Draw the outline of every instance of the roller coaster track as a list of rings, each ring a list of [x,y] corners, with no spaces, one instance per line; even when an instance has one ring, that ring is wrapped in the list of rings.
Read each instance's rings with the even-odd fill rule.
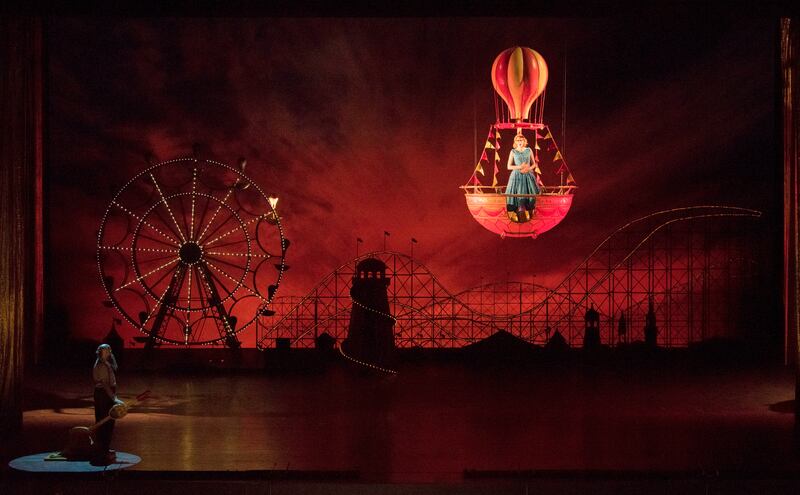
[[[594,305],[604,319],[603,341],[616,342],[613,327],[617,315],[624,315],[630,332],[624,338],[635,339],[641,334],[648,297],[652,297],[663,328],[659,342],[668,346],[684,346],[693,341],[715,335],[731,321],[717,322],[716,306],[735,303],[750,271],[747,246],[752,238],[742,221],[761,218],[758,210],[724,206],[693,206],[655,212],[627,223],[610,234],[552,289],[521,282],[491,283],[456,293],[452,292],[423,264],[402,253],[385,251],[367,253],[343,264],[330,273],[302,298],[277,298],[273,308],[277,316],[262,318],[256,344],[260,348],[270,347],[276,338],[289,338],[294,346],[311,347],[317,335],[327,333],[341,342],[346,336],[352,302],[348,291],[357,263],[370,257],[383,261],[392,280],[388,290],[390,307],[396,320],[395,339],[398,347],[460,347],[487,337],[501,329],[533,343],[542,344],[558,329],[573,346],[581,343],[584,310]]]

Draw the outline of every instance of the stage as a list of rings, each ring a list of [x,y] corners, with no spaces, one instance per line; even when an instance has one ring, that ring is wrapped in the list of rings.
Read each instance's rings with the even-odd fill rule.
[[[572,363],[519,366],[475,365],[461,361],[424,359],[400,364],[397,376],[368,375],[337,360],[316,371],[296,372],[235,371],[165,372],[119,370],[119,388],[124,400],[150,389],[154,397],[116,424],[112,448],[141,456],[142,462],[114,477],[115,484],[202,480],[251,484],[279,482],[288,487],[361,486],[433,486],[514,493],[535,485],[540,493],[582,483],[592,486],[659,486],[683,482],[687,491],[701,493],[710,485],[741,489],[752,485],[780,492],[782,485],[797,490],[800,465],[792,453],[794,375],[783,367],[721,365]],[[4,483],[21,490],[48,481],[10,472],[7,464],[12,458],[59,449],[70,426],[92,424],[91,386],[86,369],[37,370],[27,375],[23,432],[3,446]]]

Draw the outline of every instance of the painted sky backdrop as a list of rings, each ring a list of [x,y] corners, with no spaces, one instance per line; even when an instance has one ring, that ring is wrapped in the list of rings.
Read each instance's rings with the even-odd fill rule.
[[[496,18],[368,19],[52,19],[47,26],[47,183],[49,307],[68,311],[67,325],[76,337],[100,338],[107,330],[114,311],[105,308],[95,260],[96,230],[115,191],[146,166],[143,156],[151,151],[159,160],[189,155],[195,142],[206,156],[232,164],[246,156],[249,175],[266,190],[277,194],[287,237],[292,241],[282,295],[303,295],[321,278],[355,254],[355,237],[363,238],[362,252],[383,247],[383,231],[389,231],[388,248],[408,253],[411,237],[418,239],[414,255],[454,291],[505,277],[553,285],[619,224],[660,209],[701,204],[724,204],[760,209],[773,217],[780,214],[781,180],[775,152],[775,23],[770,19],[719,19],[704,17],[620,17],[581,19]],[[480,227],[468,214],[460,186],[469,179],[495,111],[489,70],[497,53],[516,44],[539,50],[550,67],[545,116],[580,186],[567,219],[538,239],[502,239]],[[566,128],[562,129],[562,101],[566,60]]]

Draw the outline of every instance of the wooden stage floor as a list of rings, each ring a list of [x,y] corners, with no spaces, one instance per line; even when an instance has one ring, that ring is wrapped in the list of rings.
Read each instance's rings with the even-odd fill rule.
[[[512,479],[521,475],[615,473],[747,473],[796,473],[800,464],[792,453],[794,377],[791,371],[781,367],[714,370],[672,366],[651,370],[555,366],[531,368],[474,368],[461,363],[404,363],[395,377],[367,375],[337,363],[320,373],[268,374],[263,372],[173,373],[119,371],[119,388],[125,400],[149,388],[154,398],[117,423],[112,447],[141,456],[142,461],[131,470],[139,472],[190,472],[251,471],[323,472],[373,483],[461,483],[485,479]],[[38,370],[26,376],[26,403],[23,431],[2,446],[3,466],[13,457],[60,449],[70,426],[92,424],[89,370]]]

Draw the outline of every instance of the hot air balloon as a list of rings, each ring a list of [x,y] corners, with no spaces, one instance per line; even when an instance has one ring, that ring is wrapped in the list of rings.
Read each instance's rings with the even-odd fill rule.
[[[496,95],[495,104],[496,114],[495,123],[491,124],[481,156],[467,184],[463,185],[468,209],[475,220],[487,229],[503,237],[536,237],[554,227],[564,219],[570,209],[576,185],[574,178],[550,129],[543,121],[544,96],[548,77],[547,65],[542,55],[530,48],[516,46],[503,51],[496,57],[492,66],[491,75]],[[517,165],[510,175],[508,185],[498,185],[498,174],[507,168],[506,164]],[[522,142],[511,155],[502,156],[502,142]],[[486,168],[493,168],[492,186],[483,185],[478,176],[486,175]],[[519,189],[520,182],[528,185]],[[520,163],[524,163],[525,171],[520,168]],[[501,98],[505,105],[498,101],[497,97]]]
[[[492,67],[491,74],[494,89],[507,105],[510,112],[511,119],[515,121],[522,121],[528,114],[533,103],[544,91],[548,80],[548,70],[544,58],[536,51],[526,47],[517,46],[503,51],[496,57]]]

